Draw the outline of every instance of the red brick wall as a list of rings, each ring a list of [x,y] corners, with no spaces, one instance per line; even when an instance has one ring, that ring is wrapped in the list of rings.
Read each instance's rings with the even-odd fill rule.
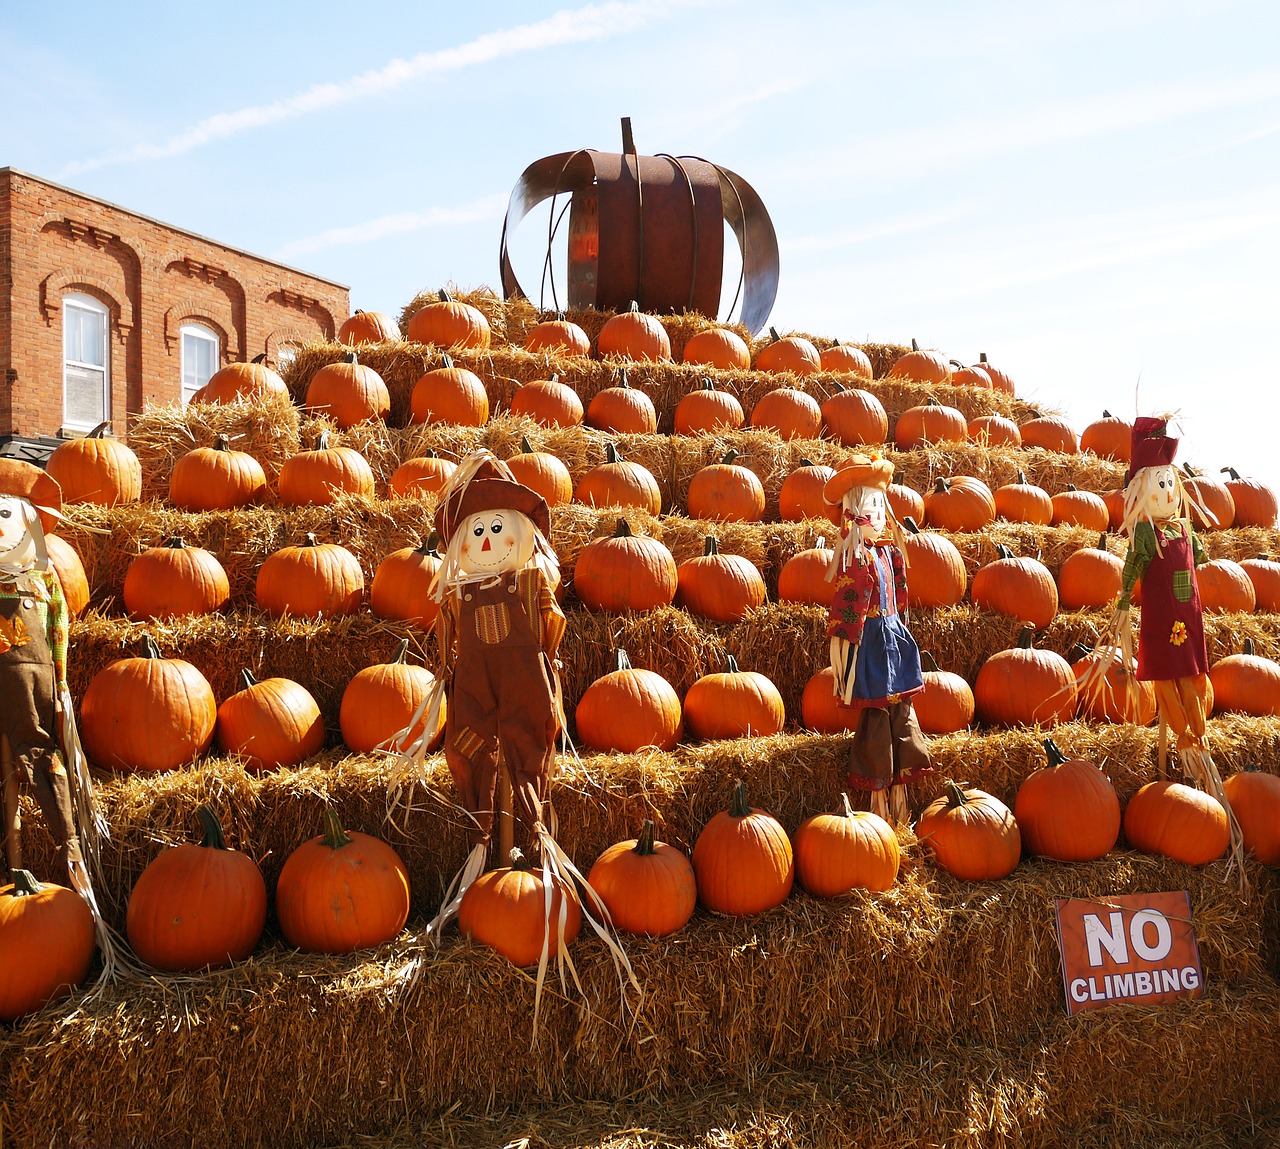
[[[109,348],[113,419],[120,434],[126,420],[150,405],[181,401],[181,324],[197,320],[221,335],[223,363],[248,360],[264,352],[273,362],[281,342],[331,338],[350,311],[347,288],[239,251],[10,169],[0,169],[0,434],[57,435],[62,427],[62,298],[69,293],[84,293],[107,305],[110,318]]]

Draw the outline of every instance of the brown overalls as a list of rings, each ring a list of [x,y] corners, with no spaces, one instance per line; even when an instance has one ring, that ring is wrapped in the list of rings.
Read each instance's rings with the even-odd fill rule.
[[[511,778],[516,815],[532,829],[541,825],[543,796],[555,762],[555,741],[560,725],[558,682],[553,665],[566,622],[540,569],[531,566],[497,577],[496,584],[470,582],[446,599],[440,638],[452,676],[446,718],[445,754],[463,805],[479,822],[472,832],[473,843],[487,843],[493,824],[499,752]]]

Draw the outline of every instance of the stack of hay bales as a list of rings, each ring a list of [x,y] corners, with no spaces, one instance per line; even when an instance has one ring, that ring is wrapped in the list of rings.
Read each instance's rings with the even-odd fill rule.
[[[588,428],[550,431],[504,411],[520,383],[557,374],[586,400],[611,382],[617,365],[522,351],[533,308],[475,293],[495,332],[492,349],[452,356],[484,379],[495,415],[482,429],[406,425],[410,391],[441,353],[414,343],[388,343],[361,349],[391,390],[391,419],[342,431],[284,401],[147,412],[129,434],[144,467],[146,502],[116,509],[74,507],[64,534],[83,555],[93,606],[73,627],[72,693],[146,634],[204,671],[220,700],[235,690],[240,667],[298,680],[317,698],[331,735],[326,750],[296,768],[259,775],[217,757],[166,774],[103,776],[97,795],[109,822],[107,913],[120,923],[135,878],[164,844],[188,837],[197,804],[212,805],[233,841],[259,860],[270,888],[293,846],[319,832],[326,804],[348,826],[387,838],[409,866],[414,908],[408,933],[379,949],[341,958],[297,955],[273,931],[246,964],[203,976],[125,981],[83,1001],[62,1002],[0,1033],[0,1149],[40,1144],[243,1145],[724,1145],[1141,1145],[1262,1144],[1280,1130],[1280,879],[1251,860],[1245,896],[1223,861],[1199,869],[1121,849],[1083,866],[1025,860],[1007,881],[969,884],[947,877],[905,829],[903,874],[890,892],[822,902],[798,892],[765,916],[737,921],[702,913],[672,938],[626,942],[644,994],[623,1000],[604,947],[583,939],[574,951],[592,1009],[554,993],[531,1051],[532,979],[450,932],[414,986],[399,975],[467,850],[467,830],[441,756],[396,820],[387,820],[388,761],[346,752],[337,733],[338,704],[349,678],[409,637],[415,657],[435,667],[434,638],[364,612],[336,619],[270,619],[253,607],[253,581],[264,557],[310,532],[355,552],[369,583],[381,557],[430,533],[433,501],[385,498],[394,467],[429,448],[455,457],[483,445],[506,458],[523,439],[563,457],[575,479],[603,459],[608,437]],[[572,596],[573,561],[586,541],[612,532],[618,511],[575,506],[554,513],[553,541],[570,585],[563,655],[567,713],[618,646],[683,690],[731,653],[778,684],[789,714],[786,732],[771,738],[683,744],[671,753],[562,757],[553,792],[564,847],[582,867],[652,817],[661,838],[687,850],[742,777],[752,798],[793,830],[806,816],[835,807],[847,768],[847,739],[803,731],[798,703],[808,677],[825,663],[824,610],[774,601],[780,566],[824,531],[821,524],[776,522],[778,487],[802,457],[832,465],[848,451],[826,440],[787,442],[759,429],[681,439],[669,434],[674,403],[705,374],[750,406],[780,382],[826,398],[834,379],[706,370],[677,363],[631,365],[628,378],[655,400],[659,434],[621,437],[623,453],[658,477],[664,515],[627,514],[634,530],[661,538],[679,561],[699,553],[708,532],[761,567],[772,601],[739,624],[710,624],[674,607],[625,616],[590,615]],[[1188,888],[1207,985],[1204,999],[1160,1008],[1117,1007],[1070,1020],[1064,1015],[1053,899]],[[375,498],[347,497],[330,506],[186,513],[162,502],[174,460],[223,433],[261,460],[269,478],[322,429],[368,456],[379,484]],[[220,615],[140,624],[124,616],[120,592],[130,558],[172,533],[218,554],[228,572],[232,601]],[[970,474],[996,486],[1022,472],[1049,491],[1120,486],[1124,466],[1094,457],[960,445],[887,452],[903,481],[924,492],[939,475]],[[918,808],[955,777],[1012,802],[1022,778],[1044,763],[1040,729],[978,729],[931,740],[937,774],[912,796]],[[912,632],[942,667],[973,679],[985,658],[1012,644],[1020,624],[965,604],[912,613]],[[712,525],[682,513],[691,475],[732,448],[763,480],[773,522]],[[1155,776],[1155,730],[1072,721],[1052,732],[1063,751],[1102,762],[1123,801]],[[902,347],[866,345],[879,378],[868,384],[891,418],[932,396],[973,416],[995,412],[1022,421],[1039,412],[1004,393],[883,379]],[[980,535],[952,535],[971,575],[1003,542],[1057,570],[1068,553],[1097,540],[1091,531],[998,523]],[[1222,771],[1280,762],[1280,720],[1229,715],[1211,719],[1213,751]],[[1280,618],[1262,614],[1207,617],[1211,662],[1252,636],[1258,654],[1280,657]],[[1038,642],[1065,655],[1105,626],[1105,611],[1061,613]],[[1280,549],[1278,530],[1206,532],[1210,556],[1234,558]],[[343,347],[302,348],[288,378],[295,399]],[[23,805],[32,868],[46,871],[53,852],[34,804]],[[679,315],[666,322],[676,356],[705,319]],[[608,313],[573,315],[594,337]]]

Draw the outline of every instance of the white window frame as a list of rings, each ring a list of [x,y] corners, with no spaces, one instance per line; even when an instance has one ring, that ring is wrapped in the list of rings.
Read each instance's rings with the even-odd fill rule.
[[[69,293],[63,296],[63,367],[62,424],[65,429],[76,431],[88,431],[111,418],[111,371],[110,338],[111,321],[109,308],[95,297],[79,293]],[[67,319],[77,312],[90,312],[100,317],[102,330],[101,365],[67,358]],[[102,401],[100,415],[86,422],[71,417],[67,407],[69,369],[86,372],[102,372]]]
[[[210,376],[218,370],[221,363],[221,339],[217,332],[205,324],[194,322],[182,323],[180,328],[181,390],[182,406],[186,407],[195,393],[208,381],[208,377],[200,379],[197,375],[192,383],[188,383],[188,338],[200,340],[213,345],[213,364]]]

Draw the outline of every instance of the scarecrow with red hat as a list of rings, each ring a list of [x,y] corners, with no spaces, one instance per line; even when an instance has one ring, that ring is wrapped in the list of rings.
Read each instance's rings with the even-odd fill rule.
[[[823,488],[826,501],[842,509],[841,537],[827,577],[835,582],[827,629],[837,698],[841,704],[860,708],[851,746],[849,786],[871,793],[871,809],[900,823],[908,819],[905,786],[932,771],[929,752],[914,712],[911,697],[924,688],[919,650],[906,625],[907,584],[902,531],[888,504],[887,491],[895,468],[888,460],[873,454],[851,456]]]

